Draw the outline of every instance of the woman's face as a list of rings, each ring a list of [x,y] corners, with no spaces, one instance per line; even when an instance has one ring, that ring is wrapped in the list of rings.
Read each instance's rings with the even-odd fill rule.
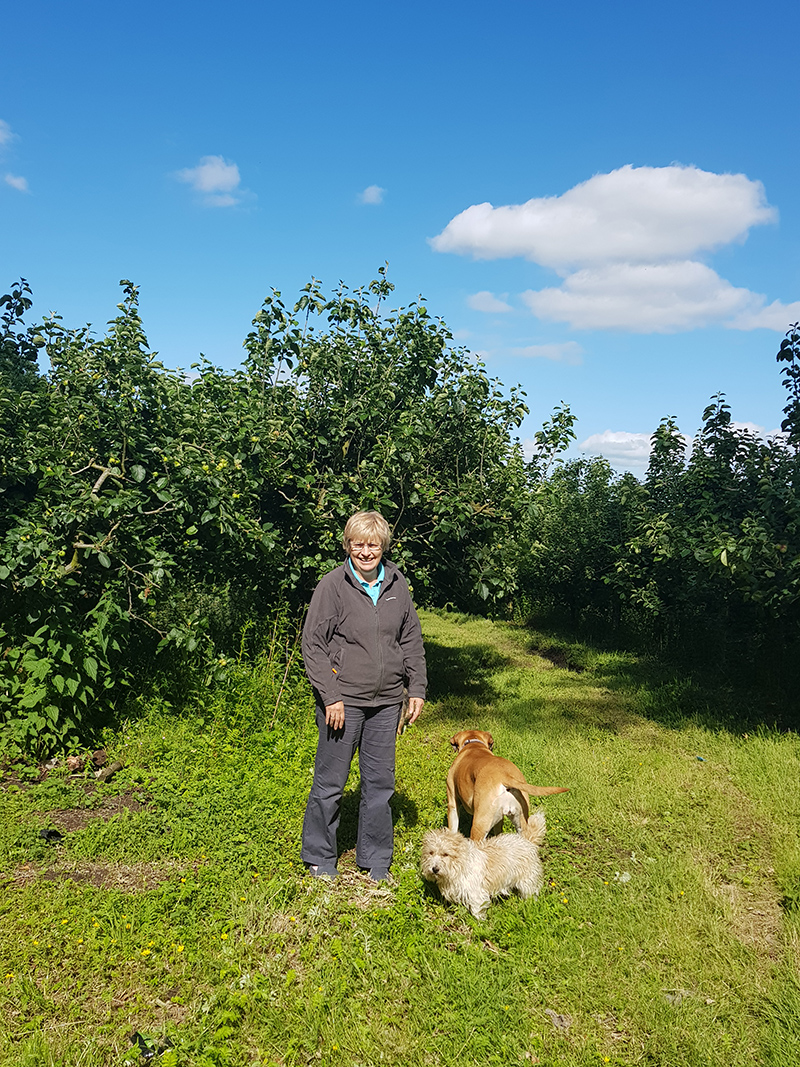
[[[367,580],[371,580],[375,577],[383,554],[382,545],[376,540],[358,540],[350,541],[350,558],[354,567],[361,577]]]

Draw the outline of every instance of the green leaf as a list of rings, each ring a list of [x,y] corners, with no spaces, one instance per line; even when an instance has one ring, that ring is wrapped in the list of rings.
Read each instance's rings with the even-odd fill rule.
[[[97,681],[98,665],[96,658],[89,656],[84,657],[83,665],[86,672],[92,680]]]
[[[104,568],[108,569],[111,565],[111,561],[108,555],[101,551],[98,551],[97,556],[99,562]]]

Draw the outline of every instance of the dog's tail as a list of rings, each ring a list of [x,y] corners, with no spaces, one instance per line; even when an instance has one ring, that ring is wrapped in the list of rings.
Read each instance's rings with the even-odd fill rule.
[[[564,792],[569,791],[569,787],[538,787],[524,781],[517,781],[513,783],[513,788],[526,792],[532,796],[547,796]]]
[[[544,842],[546,827],[545,814],[544,809],[540,808],[530,813],[527,825],[523,828],[522,833],[525,838],[537,847],[541,847]]]

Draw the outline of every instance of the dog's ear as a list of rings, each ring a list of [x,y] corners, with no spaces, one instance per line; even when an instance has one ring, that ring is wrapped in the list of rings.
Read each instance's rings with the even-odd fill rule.
[[[458,734],[456,734],[448,742],[457,752],[459,747]]]
[[[493,748],[493,738],[491,734],[487,732],[485,735],[488,746],[491,751]]]

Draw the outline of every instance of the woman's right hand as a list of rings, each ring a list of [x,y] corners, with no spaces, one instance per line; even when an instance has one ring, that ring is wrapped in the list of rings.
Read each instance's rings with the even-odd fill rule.
[[[326,724],[334,730],[338,730],[344,728],[345,718],[345,709],[343,701],[339,701],[325,707],[325,716]]]

